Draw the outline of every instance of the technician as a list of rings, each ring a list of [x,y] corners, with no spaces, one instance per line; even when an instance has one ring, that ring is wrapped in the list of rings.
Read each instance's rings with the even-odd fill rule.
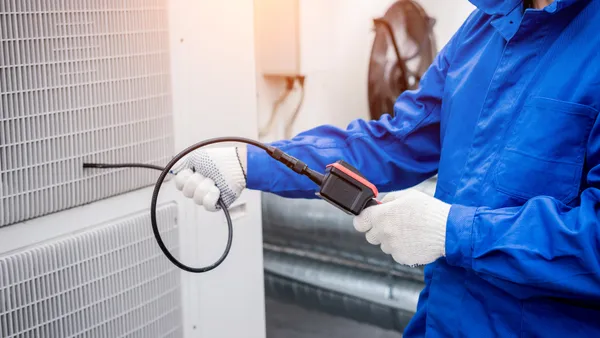
[[[400,264],[425,266],[425,287],[420,296],[417,311],[403,336],[534,337],[600,337],[600,121],[600,0],[525,1],[519,0],[470,0],[477,7],[440,53],[423,77],[417,90],[401,93],[394,107],[395,118],[385,115],[375,121],[354,120],[344,130],[326,124],[304,132],[291,139],[271,143],[317,170],[342,158],[357,168],[382,191],[396,191],[385,196],[382,204],[365,210],[353,220],[356,230],[365,233],[366,240],[392,256]],[[251,147],[213,148],[191,154],[187,161],[187,169],[175,177],[179,190],[209,210],[213,210],[220,195],[229,206],[246,187],[292,198],[315,198],[315,184],[285,168],[261,150]],[[410,188],[438,173],[438,183],[435,198]]]

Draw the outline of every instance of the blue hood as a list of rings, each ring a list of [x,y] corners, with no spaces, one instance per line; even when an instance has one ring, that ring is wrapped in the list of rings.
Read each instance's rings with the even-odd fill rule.
[[[472,4],[482,11],[490,15],[506,15],[518,6],[520,6],[523,2],[523,0],[469,0]],[[556,0],[551,4],[544,9],[549,12],[555,12],[579,0]]]

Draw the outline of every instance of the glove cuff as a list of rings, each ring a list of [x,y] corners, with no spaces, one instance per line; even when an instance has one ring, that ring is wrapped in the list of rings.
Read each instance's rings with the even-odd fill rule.
[[[248,163],[247,156],[247,147],[245,146],[243,147],[236,147],[235,149],[238,160],[243,172],[245,180],[247,181],[247,161]]]
[[[450,205],[436,199],[431,201],[431,205],[427,205],[425,210],[428,210],[424,214],[424,222],[425,226],[423,231],[427,233],[426,238],[430,238],[432,247],[437,251],[441,252],[442,256],[446,256],[445,255],[446,226],[450,209]]]
[[[240,156],[242,152],[238,152],[238,148],[232,147],[226,148],[215,148],[210,150],[210,156],[216,165],[224,175],[227,184],[233,191],[236,195],[236,199],[240,195],[242,190],[246,188],[246,176],[243,165],[243,162]]]

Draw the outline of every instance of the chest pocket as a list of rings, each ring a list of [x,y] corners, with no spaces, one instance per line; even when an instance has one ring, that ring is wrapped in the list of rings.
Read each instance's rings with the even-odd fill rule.
[[[494,170],[494,180],[497,190],[510,196],[525,200],[538,196],[551,196],[565,203],[572,201],[578,194],[586,151],[587,140],[597,114],[596,110],[590,107],[574,103],[539,97],[532,97],[526,104],[508,134],[505,147],[501,152],[499,160]]]

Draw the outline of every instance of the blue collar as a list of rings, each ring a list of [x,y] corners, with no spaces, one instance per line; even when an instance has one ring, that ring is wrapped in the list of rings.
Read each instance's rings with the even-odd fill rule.
[[[497,15],[504,16],[509,14],[514,11],[517,7],[522,6],[523,0],[469,0],[472,4],[482,11],[490,15]],[[579,0],[554,0],[551,4],[544,8],[544,11],[551,13],[557,12],[570,5],[574,3]]]
[[[468,0],[480,10],[493,17],[491,23],[502,36],[508,41],[515,35],[519,28],[524,13],[523,8],[523,0]],[[551,4],[547,6],[542,10],[537,12],[539,14],[545,12],[549,14],[556,13],[580,0],[555,0]]]

